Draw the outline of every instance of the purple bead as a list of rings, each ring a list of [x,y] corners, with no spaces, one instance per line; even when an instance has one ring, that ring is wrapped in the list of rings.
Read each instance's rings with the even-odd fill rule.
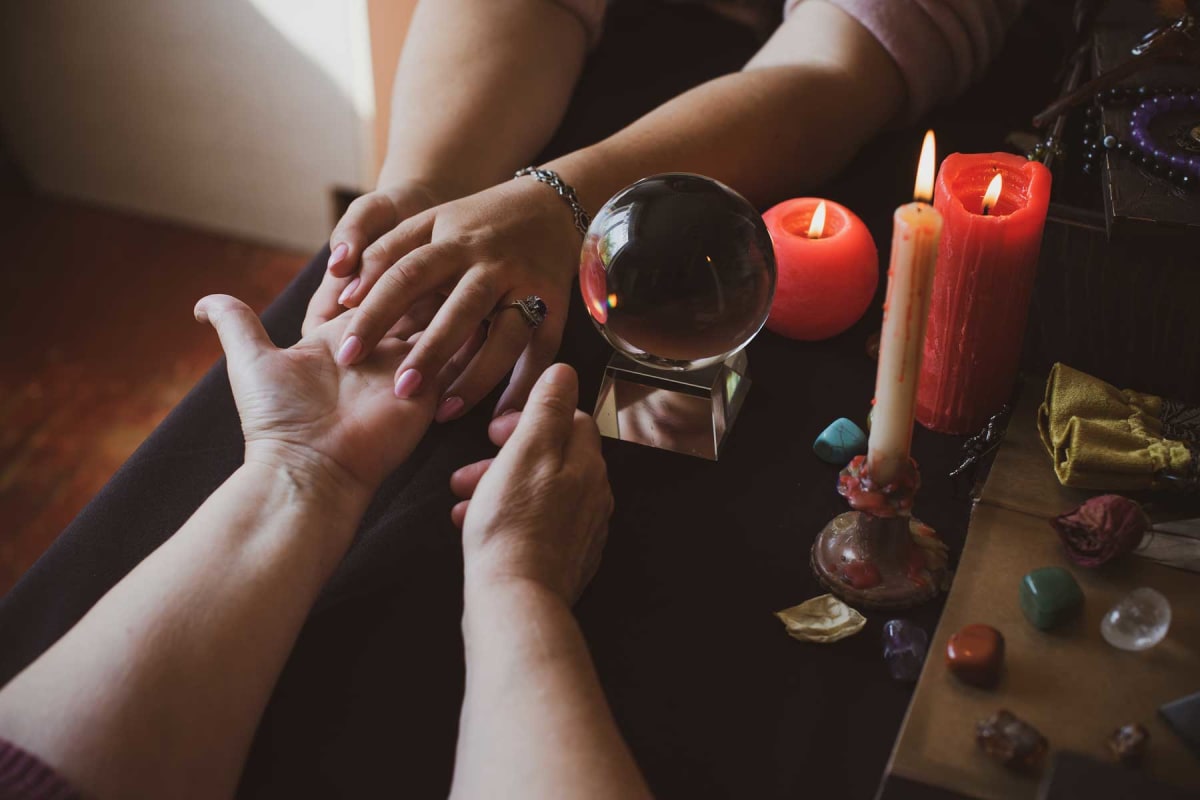
[[[1169,160],[1170,164],[1175,167],[1179,167],[1184,165],[1185,161],[1184,157],[1177,155],[1170,155]]]
[[[885,623],[883,630],[883,655],[893,678],[899,681],[914,682],[919,678],[928,649],[928,636],[924,630],[912,622],[902,619],[894,619]]]
[[[1168,157],[1167,153],[1161,150],[1157,149],[1153,149],[1151,153],[1155,159],[1163,159]]]

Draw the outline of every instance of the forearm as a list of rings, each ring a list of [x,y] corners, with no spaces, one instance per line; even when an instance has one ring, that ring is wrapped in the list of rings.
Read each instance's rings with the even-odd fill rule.
[[[460,797],[604,797],[644,797],[650,794],[617,729],[596,676],[584,640],[568,607],[556,594],[527,581],[512,581],[500,584],[479,584],[468,572],[464,624],[467,664],[467,678],[452,796]]]
[[[710,81],[668,102],[610,138],[548,164],[575,185],[586,208],[594,213],[610,196],[633,181],[652,174],[676,171],[699,173],[721,180],[761,207],[821,182],[847,162],[861,145],[901,110],[905,92],[898,68],[875,38],[844,11],[819,0],[803,3],[743,71]]]
[[[347,547],[366,500],[341,491],[317,491],[309,475],[250,463],[232,475],[176,534],[106,594],[72,630],[0,692],[0,735],[36,754],[90,796],[229,796],[233,793],[260,714],[315,597]]]
[[[416,10],[399,64],[393,94],[388,153],[380,178],[381,189],[399,180],[413,180],[430,188],[442,201],[464,196],[509,178],[515,169],[528,163],[549,139],[560,122],[583,63],[587,47],[585,29],[575,16],[549,0],[424,0]]]

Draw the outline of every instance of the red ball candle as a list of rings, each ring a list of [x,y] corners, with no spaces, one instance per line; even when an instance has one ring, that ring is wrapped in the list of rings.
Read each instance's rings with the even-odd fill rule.
[[[1014,386],[1050,195],[1051,175],[1044,165],[1009,153],[949,155],[941,165],[933,204],[945,218],[933,287],[916,409],[916,419],[931,430],[957,434],[975,432],[1006,403]]]
[[[863,221],[845,207],[832,201],[806,197],[789,200],[770,208],[763,217],[772,238],[777,265],[776,290],[766,327],[774,332],[794,339],[812,341],[829,338],[847,329],[861,317],[872,301],[878,282],[878,258],[875,244]],[[822,203],[825,213],[823,224],[813,222]]]

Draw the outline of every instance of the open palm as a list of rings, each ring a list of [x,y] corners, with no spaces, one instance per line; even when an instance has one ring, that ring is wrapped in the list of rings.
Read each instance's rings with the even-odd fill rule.
[[[409,455],[432,421],[437,395],[428,393],[413,399],[399,399],[394,395],[393,374],[413,344],[388,337],[369,358],[352,367],[338,367],[333,356],[354,311],[348,312],[318,327],[289,349],[279,349],[270,341],[257,316],[244,303],[229,296],[215,295],[203,299],[196,305],[196,319],[213,323],[227,357],[229,377],[245,435],[247,460],[282,461],[293,467],[331,471],[370,492]]]

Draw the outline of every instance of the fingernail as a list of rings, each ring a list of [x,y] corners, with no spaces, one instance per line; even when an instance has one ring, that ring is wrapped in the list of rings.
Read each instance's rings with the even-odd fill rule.
[[[502,417],[511,415],[517,413],[517,408],[508,408],[499,414],[498,416]]]
[[[361,277],[355,277],[343,290],[338,299],[338,304],[344,306],[347,299],[350,297],[361,282]]]
[[[397,398],[404,399],[408,399],[415,395],[420,386],[422,379],[421,374],[416,370],[410,368],[400,375],[396,382],[394,391]]]
[[[354,362],[361,352],[363,348],[363,344],[361,338],[355,335],[347,338],[341,346],[336,356],[336,363],[340,366],[348,366]]]
[[[453,419],[461,412],[464,406],[464,402],[461,397],[452,396],[444,399],[440,405],[435,415],[436,422],[444,422]]]
[[[562,365],[556,364],[545,370],[541,378],[542,382],[548,385],[553,385],[561,383],[561,373],[564,368]]]
[[[342,261],[348,253],[349,249],[347,243],[339,243],[332,252],[327,263],[327,269],[331,269]]]

